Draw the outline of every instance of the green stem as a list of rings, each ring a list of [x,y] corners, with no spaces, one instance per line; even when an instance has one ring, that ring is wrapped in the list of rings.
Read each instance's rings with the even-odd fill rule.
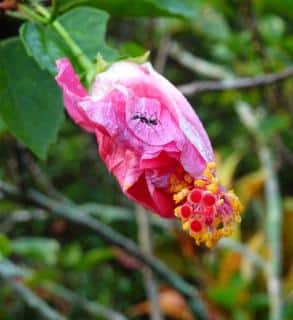
[[[20,13],[21,13],[30,20],[44,24],[47,22],[47,19],[41,16],[27,6],[25,5],[19,4],[18,7]]]
[[[50,17],[48,23],[52,23],[55,19],[58,13],[59,6],[59,2],[56,0],[52,0],[52,4],[51,8]]]
[[[85,71],[89,71],[93,69],[93,65],[91,61],[86,57],[84,53],[81,49],[74,41],[69,34],[58,21],[55,21],[51,24],[54,28],[63,39],[68,46],[71,50],[74,55],[77,59],[80,65]]]
[[[77,60],[79,64],[82,68],[87,74],[92,74],[92,70],[95,68],[89,58],[85,55],[81,48],[75,42],[67,31],[62,25],[59,21],[55,20],[51,25],[55,30],[62,38],[67,45],[70,49]],[[34,4],[35,8],[39,12],[49,21],[50,17],[50,12],[44,7],[38,4]]]

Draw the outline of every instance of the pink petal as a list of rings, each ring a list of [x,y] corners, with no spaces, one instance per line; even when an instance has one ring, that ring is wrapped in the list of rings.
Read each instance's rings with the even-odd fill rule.
[[[93,131],[93,130],[89,123],[86,115],[83,110],[79,107],[79,103],[83,98],[87,96],[87,92],[80,82],[71,64],[67,58],[63,58],[56,61],[57,67],[59,72],[55,79],[63,91],[64,104],[68,113],[77,124],[81,126],[88,131]]]

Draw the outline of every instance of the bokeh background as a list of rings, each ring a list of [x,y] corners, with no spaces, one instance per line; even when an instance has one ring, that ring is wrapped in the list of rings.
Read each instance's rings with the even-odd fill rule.
[[[41,71],[50,80],[39,78],[37,85],[33,84],[38,67],[19,41],[19,56],[8,53],[6,38],[17,37],[25,19],[33,20],[32,16],[24,15],[23,4],[35,11],[31,3],[6,0],[0,3],[0,111],[0,293],[0,320],[25,319],[167,319],[186,320],[199,319],[185,292],[153,270],[147,268],[127,250],[124,240],[111,241],[112,233],[105,238],[84,223],[84,217],[104,224],[137,243],[137,250],[147,251],[174,271],[184,283],[197,290],[210,319],[233,319],[237,320],[260,319],[293,319],[293,201],[292,186],[293,144],[292,113],[293,1],[249,0],[245,1],[205,0],[143,0],[139,1],[113,0],[57,1],[56,17],[83,6],[103,10],[109,14],[106,35],[107,44],[122,56],[138,56],[150,49],[150,59],[156,69],[182,90],[196,110],[209,135],[216,153],[220,178],[228,188],[232,187],[239,196],[245,208],[241,225],[237,227],[232,237],[221,242],[211,250],[196,246],[174,221],[160,219],[136,206],[124,197],[113,177],[109,175],[98,156],[95,138],[76,127],[63,112],[61,96],[53,81],[53,75],[45,70]],[[102,25],[92,29],[83,28],[88,19],[83,16],[72,22],[72,28],[80,29],[87,46],[100,36]],[[40,127],[40,147],[25,137],[29,121],[31,127]],[[55,128],[56,136],[43,153],[42,133],[50,130],[49,123]],[[60,113],[37,114],[43,107],[42,95],[46,97],[44,110],[60,109]],[[44,47],[34,58],[42,57],[54,41],[45,43]],[[28,50],[32,44],[23,30],[22,40]],[[39,107],[30,109],[33,100],[20,98],[29,94]],[[46,0],[42,5],[49,7],[53,4]],[[31,65],[23,66],[28,58]]]

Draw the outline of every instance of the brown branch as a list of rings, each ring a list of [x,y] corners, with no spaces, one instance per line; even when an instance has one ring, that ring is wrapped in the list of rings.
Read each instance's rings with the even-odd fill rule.
[[[215,91],[238,90],[248,89],[252,89],[256,87],[261,87],[266,86],[289,79],[293,76],[293,66],[279,72],[248,78],[241,78],[232,80],[212,81],[194,81],[190,83],[183,85],[177,87],[184,95],[192,95],[196,93],[201,93]]]
[[[213,63],[196,56],[187,50],[182,47],[178,42],[173,41],[169,41],[168,48],[168,52],[170,56],[183,66],[191,71],[201,75],[206,76],[213,79],[229,79],[233,78],[233,74],[227,69],[223,66]]]

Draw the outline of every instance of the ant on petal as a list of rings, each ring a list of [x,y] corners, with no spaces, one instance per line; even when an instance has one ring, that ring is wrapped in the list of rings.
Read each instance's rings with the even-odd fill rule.
[[[155,126],[159,124],[160,123],[159,119],[158,119],[153,114],[149,117],[148,118],[146,112],[142,113],[137,112],[130,118],[133,120],[139,120],[139,122],[144,123],[149,126]]]

